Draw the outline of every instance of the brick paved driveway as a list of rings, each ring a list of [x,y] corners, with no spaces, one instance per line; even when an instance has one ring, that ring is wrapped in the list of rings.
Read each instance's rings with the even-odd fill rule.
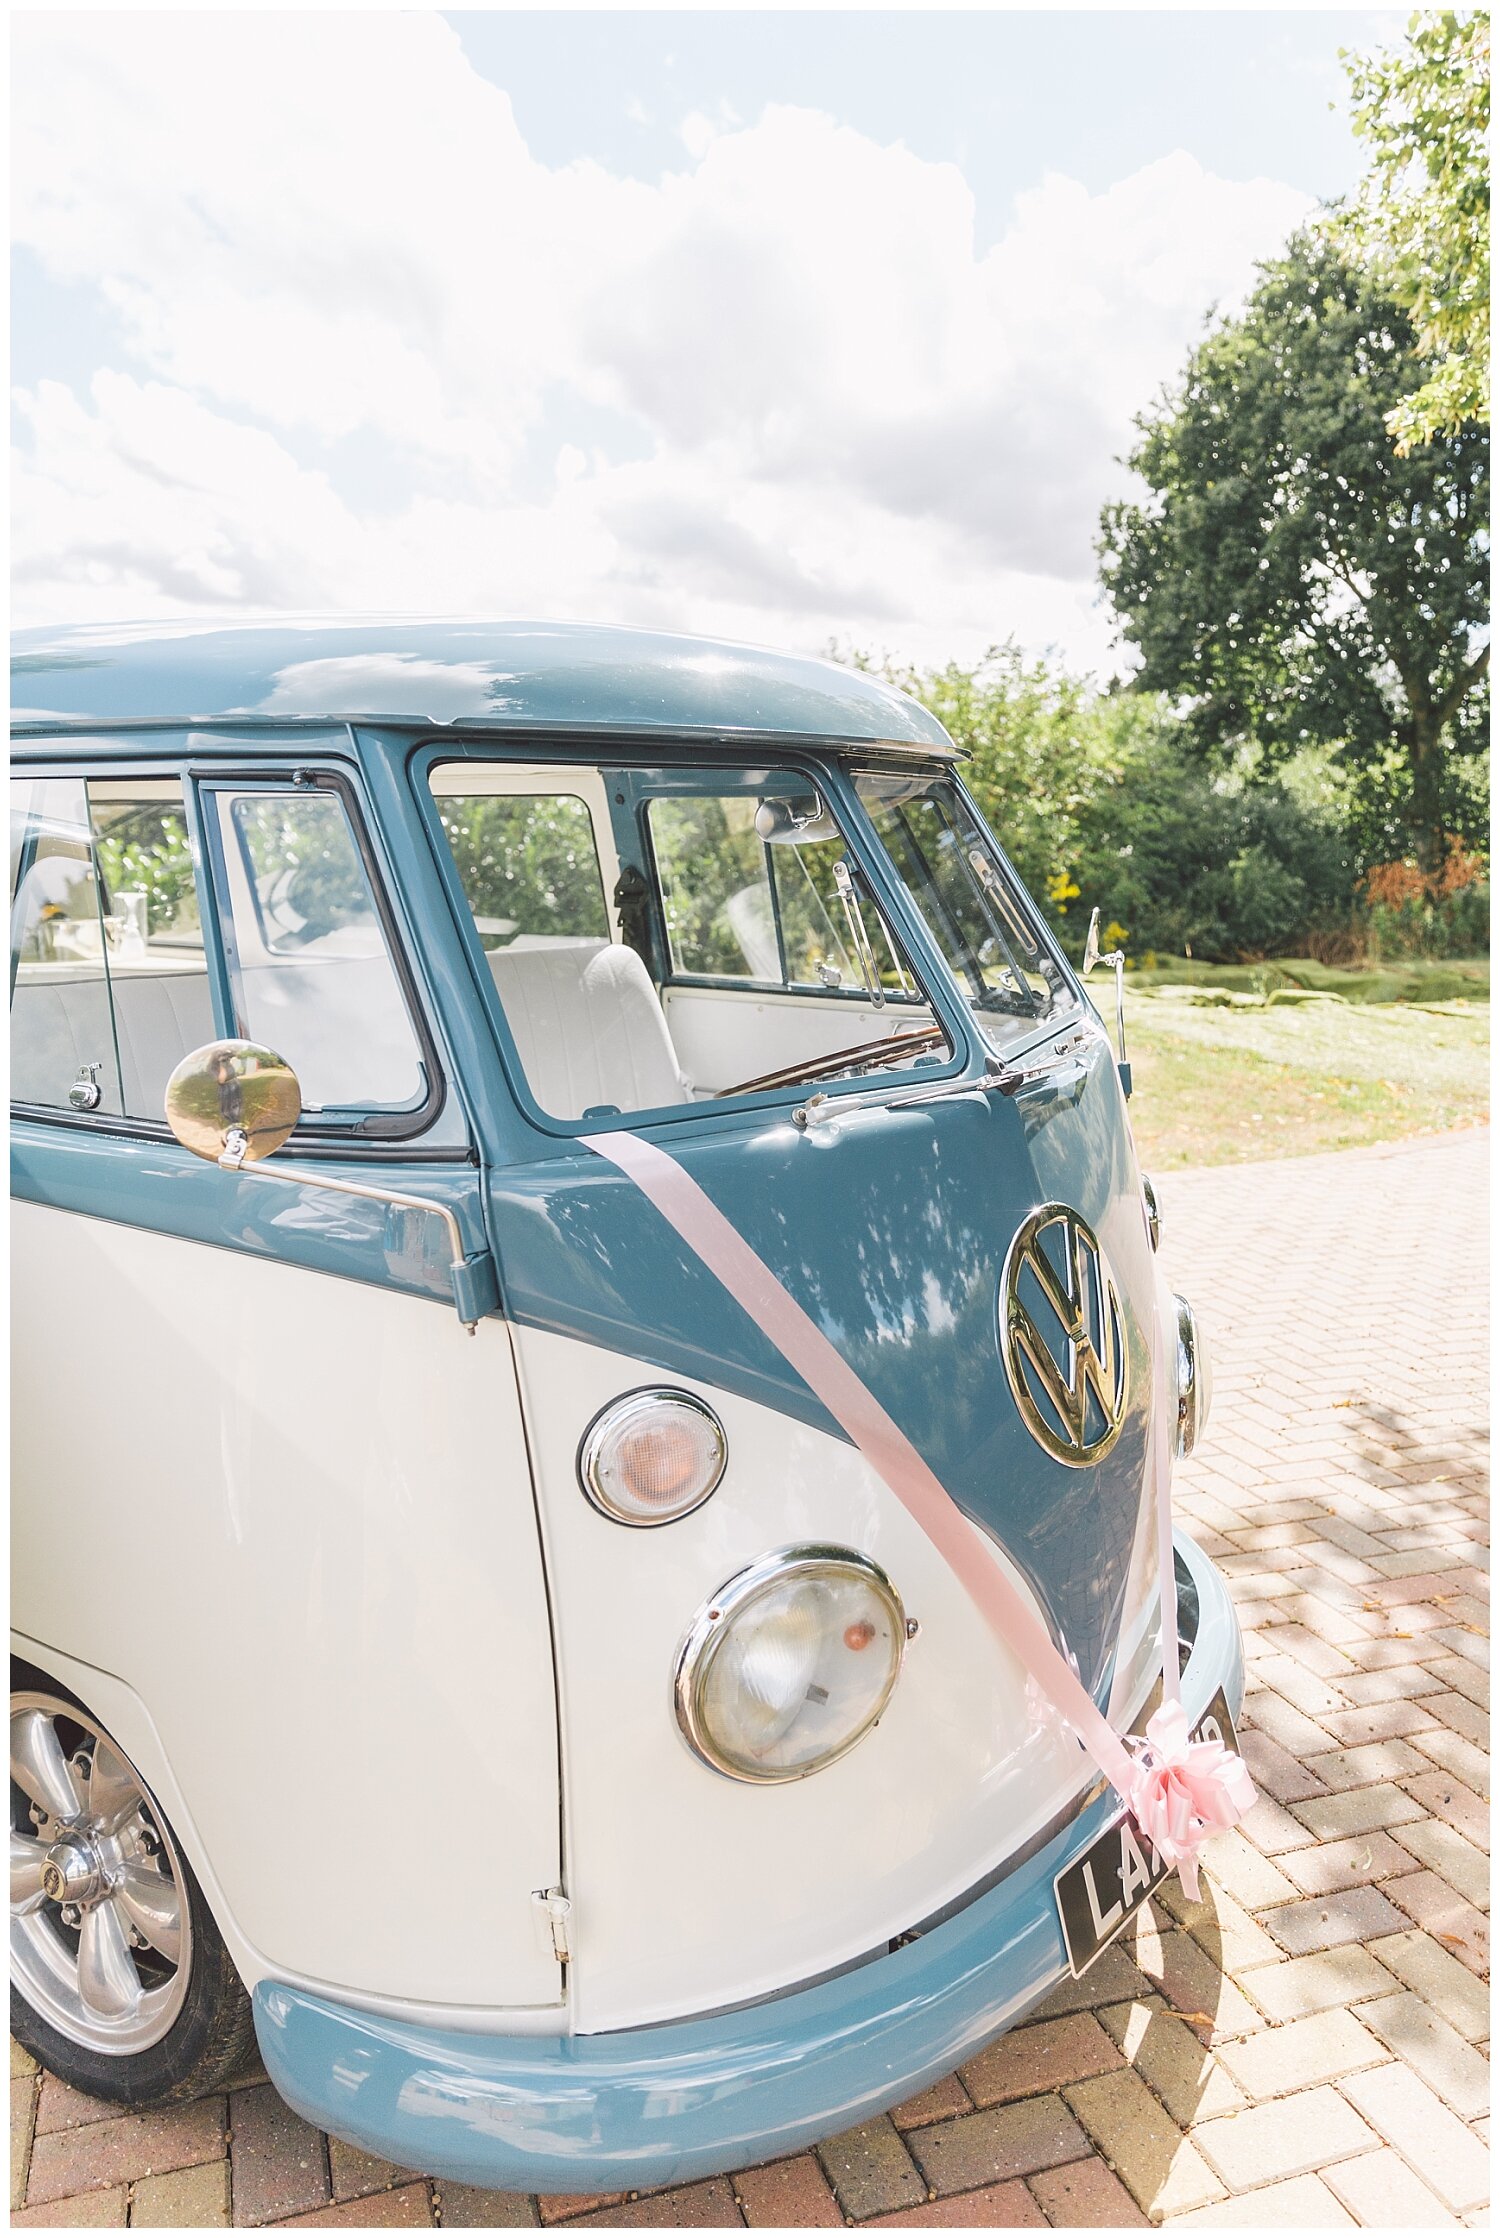
[[[967,2067],[893,2115],[778,2165],[643,2198],[535,2201],[432,2182],[378,2163],[301,2125],[262,2082],[160,2117],[117,2119],[13,2057],[13,2167],[18,2224],[195,2225],[288,2221],[386,2227],[823,2225],[1062,2226],[1168,2223],[1300,2227],[1352,2223],[1425,2228],[1479,2220],[1487,2194],[1487,1623],[1485,1534],[1485,1133],[1474,1133],[1335,1156],[1166,1177],[1163,1258],[1217,1332],[1218,1390],[1207,1452],[1178,1479],[1181,1514],[1233,1581],[1251,1657],[1244,1744],[1264,1797],[1247,1824],[1216,1843],[1203,1904],[1188,1905],[1173,1882],[1085,1978]]]

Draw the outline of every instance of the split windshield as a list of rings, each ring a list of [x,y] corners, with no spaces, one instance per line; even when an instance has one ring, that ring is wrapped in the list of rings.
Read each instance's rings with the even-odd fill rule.
[[[867,773],[857,778],[858,793],[886,850],[991,1044],[1003,1052],[1072,1005],[1066,978],[1030,908],[962,793],[949,776]]]
[[[955,1053],[931,995],[939,966],[919,968],[910,941],[919,915],[971,1005],[987,1042],[1002,1051],[1045,1029],[1066,982],[1025,902],[959,791],[942,772],[866,772],[857,787],[910,904],[889,910],[885,879],[866,861],[830,786],[768,765],[608,765],[469,756],[431,770],[433,803],[512,1049],[540,1111],[569,1122],[886,1073],[941,1070]]]

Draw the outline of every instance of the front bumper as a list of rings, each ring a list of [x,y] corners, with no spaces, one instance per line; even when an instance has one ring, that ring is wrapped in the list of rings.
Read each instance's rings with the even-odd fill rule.
[[[1031,2009],[1068,1970],[1053,1895],[1054,1876],[1094,1839],[1118,1805],[1107,1788],[1039,1852],[952,1917],[896,1950],[814,1986],[734,2012],[596,2036],[488,2037],[409,2026],[265,1980],[254,1991],[255,2022],[266,2069],[281,2094],[303,2117],[386,2159],[476,2186],[525,2192],[641,2189],[694,2179],[779,2156],[871,2117],[948,2073]],[[1229,1594],[1210,1561],[1179,1533],[1175,1541],[1197,1605],[1197,1630],[1183,1676],[1183,1705],[1195,1719],[1222,1687],[1236,1716],[1244,1693],[1241,1640]]]

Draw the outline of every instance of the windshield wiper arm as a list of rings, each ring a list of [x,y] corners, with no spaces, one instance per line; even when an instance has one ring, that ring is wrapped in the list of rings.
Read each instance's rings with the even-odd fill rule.
[[[853,880],[846,859],[840,858],[833,866],[834,883],[842,904],[856,958],[865,987],[873,1007],[885,1007],[885,994],[879,983],[873,950],[856,897]]]
[[[944,1080],[892,1095],[888,1087],[857,1093],[834,1095],[824,1092],[809,1098],[806,1105],[795,1108],[791,1115],[794,1125],[806,1130],[834,1122],[844,1114],[875,1109],[903,1110],[958,1096],[970,1096],[995,1090],[1012,1095],[1025,1077],[1019,1069],[1011,1068],[994,1055],[986,1055],[981,1075]]]
[[[1013,902],[997,872],[981,847],[973,846],[967,850],[967,859],[978,882],[998,913],[1000,922],[994,925],[994,931],[1005,958],[1005,970],[1031,1016],[1040,1015],[1042,1004],[1017,961],[1010,935],[1017,939],[1023,950],[1036,954],[1036,947],[1017,920]]]
[[[791,1112],[793,1124],[805,1131],[835,1122],[845,1113],[882,1109],[896,1111],[929,1105],[938,1101],[995,1092],[1010,1098],[1031,1083],[1046,1079],[1066,1065],[1078,1065],[1080,1049],[1093,1038],[1089,1027],[1081,1027],[1052,1044],[1049,1051],[1032,1064],[1010,1064],[991,1053],[985,1055],[981,1074],[948,1079],[891,1094],[888,1087],[838,1095],[821,1092]]]

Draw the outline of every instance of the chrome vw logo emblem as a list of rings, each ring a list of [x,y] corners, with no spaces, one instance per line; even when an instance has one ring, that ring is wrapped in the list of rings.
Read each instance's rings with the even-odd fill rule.
[[[1123,1424],[1126,1406],[1127,1358],[1118,1292],[1097,1238],[1077,1211],[1054,1202],[1034,1211],[1017,1231],[1008,1252],[1001,1285],[1000,1336],[1008,1380],[1024,1422],[1037,1442],[1060,1462],[1079,1467],[1097,1460],[1113,1445]]]

